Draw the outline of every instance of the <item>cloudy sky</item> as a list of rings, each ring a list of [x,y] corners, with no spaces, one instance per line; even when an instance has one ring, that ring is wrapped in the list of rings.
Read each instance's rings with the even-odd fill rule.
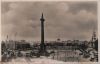
[[[71,2],[67,1],[69,2],[2,2],[2,11],[1,9],[2,16],[2,39],[6,39],[7,34],[9,37],[9,39],[19,39],[36,40],[40,40],[40,23],[40,19],[42,12],[44,13],[44,17],[46,21],[45,22],[45,40],[56,40],[57,38],[61,38],[62,40],[75,39],[86,40],[90,40],[92,35],[93,29],[95,28],[96,33],[97,31],[97,2],[93,1],[95,2],[90,1],[84,2]]]

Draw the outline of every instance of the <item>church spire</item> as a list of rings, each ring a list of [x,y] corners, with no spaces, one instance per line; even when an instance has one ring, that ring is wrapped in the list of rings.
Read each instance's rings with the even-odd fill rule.
[[[94,31],[93,30],[92,41],[96,41],[96,32]]]
[[[93,31],[92,38],[91,45],[94,49],[95,44],[94,46],[94,42],[95,42],[97,38],[96,37],[96,33],[94,29]]]

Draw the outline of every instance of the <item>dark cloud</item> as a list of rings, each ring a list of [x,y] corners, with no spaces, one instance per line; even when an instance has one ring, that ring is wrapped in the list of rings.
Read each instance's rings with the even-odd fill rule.
[[[85,11],[91,12],[97,14],[97,2],[96,1],[92,1],[90,2],[79,2],[69,3],[70,8],[69,6],[70,10],[68,11],[75,13],[77,13],[82,10],[87,10]]]
[[[1,12],[4,13],[8,11],[9,9],[9,3],[7,2],[2,2],[1,5],[2,7]]]
[[[56,38],[61,37],[63,39],[88,39],[86,40],[90,39],[93,29],[93,27],[97,28],[97,3],[95,2],[2,2],[2,37],[6,37],[4,36],[9,35],[12,40],[14,36],[17,32],[17,34],[16,38],[31,39],[40,39],[40,19],[42,11],[44,14],[45,20],[46,18],[45,25],[45,38],[46,40],[51,39],[58,39]]]

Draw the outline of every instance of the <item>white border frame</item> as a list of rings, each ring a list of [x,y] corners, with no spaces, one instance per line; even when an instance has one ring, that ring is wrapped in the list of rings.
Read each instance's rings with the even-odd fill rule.
[[[1,11],[1,2],[11,2],[22,1],[20,2],[29,1],[97,1],[98,3],[98,62],[73,62],[59,63],[60,64],[100,64],[100,48],[99,50],[100,46],[100,42],[99,44],[100,40],[100,32],[99,34],[100,30],[100,25],[99,27],[100,23],[100,11],[99,13],[100,9],[100,0],[1,0],[0,3],[0,13]],[[0,14],[0,45],[1,43],[1,12]],[[27,64],[23,62],[14,62],[16,63],[12,63],[15,64]],[[0,46],[0,62],[1,60],[1,44]],[[34,62],[30,63],[33,64],[34,64]],[[8,64],[10,64],[9,62]],[[48,62],[47,64],[49,64]],[[54,64],[56,64],[55,62]],[[1,61],[0,63],[1,64]],[[37,62],[37,64],[38,64],[38,63]],[[42,63],[41,62],[41,64],[42,64]]]

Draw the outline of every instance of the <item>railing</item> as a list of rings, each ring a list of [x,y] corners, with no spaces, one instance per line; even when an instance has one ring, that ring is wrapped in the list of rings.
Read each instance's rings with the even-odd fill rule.
[[[51,55],[52,57],[52,59],[61,61],[70,62],[70,61],[73,62],[79,62],[80,60],[80,58],[77,52],[75,51],[69,50],[71,51],[67,50],[65,50],[61,51],[63,50],[59,50],[57,51],[53,54]]]

